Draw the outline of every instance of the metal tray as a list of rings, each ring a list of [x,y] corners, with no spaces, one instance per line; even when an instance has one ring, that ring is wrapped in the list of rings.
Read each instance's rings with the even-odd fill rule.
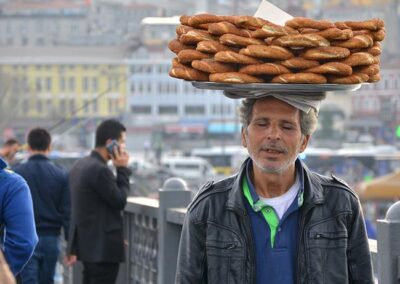
[[[258,95],[256,94],[276,93],[277,92],[282,93],[286,93],[296,95],[307,94],[305,95],[319,94],[327,92],[331,92],[340,91],[338,92],[354,91],[360,88],[362,84],[281,84],[263,83],[241,84],[216,83],[214,82],[203,82],[191,81],[192,85],[199,89],[224,90],[225,95],[230,94],[238,94],[243,97],[253,97]]]

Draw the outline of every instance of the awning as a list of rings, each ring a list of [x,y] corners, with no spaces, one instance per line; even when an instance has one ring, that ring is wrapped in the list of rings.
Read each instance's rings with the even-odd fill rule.
[[[346,126],[351,127],[381,127],[385,124],[380,120],[378,119],[364,118],[358,118],[354,119],[350,119],[346,124]]]
[[[232,123],[210,123],[207,129],[208,133],[217,134],[228,134],[239,133],[241,129],[241,125],[240,124]]]
[[[360,193],[360,197],[365,200],[398,200],[400,197],[400,170],[396,171],[396,172],[383,176],[376,178],[371,181],[362,183]]]
[[[168,124],[170,125],[165,125],[164,129],[165,133],[170,134],[186,133],[193,134],[203,134],[205,131],[205,126],[202,124]]]

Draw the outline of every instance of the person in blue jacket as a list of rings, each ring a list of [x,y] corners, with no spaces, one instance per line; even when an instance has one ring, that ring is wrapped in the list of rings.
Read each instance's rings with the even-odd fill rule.
[[[7,262],[14,275],[18,275],[21,271],[32,255],[38,240],[36,232],[31,194],[28,185],[22,177],[8,169],[5,161],[0,158],[0,225],[4,234],[1,243],[1,248],[5,256]]]
[[[20,164],[14,168],[15,172],[21,175],[28,183],[32,197],[34,210],[37,233],[39,237],[39,242],[32,257],[27,264],[21,273],[24,284],[53,284],[55,272],[56,264],[59,257],[61,245],[60,240],[61,229],[63,229],[65,240],[68,240],[70,213],[70,194],[68,186],[68,174],[65,169],[53,163],[48,157],[51,150],[51,135],[46,129],[40,128],[34,128],[29,133],[27,139],[30,156],[27,162]]]

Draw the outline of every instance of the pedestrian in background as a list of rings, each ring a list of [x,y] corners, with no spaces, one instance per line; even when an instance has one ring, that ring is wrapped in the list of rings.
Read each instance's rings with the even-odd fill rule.
[[[242,145],[247,148],[250,158],[245,160],[238,174],[215,183],[210,182],[201,189],[189,207],[184,221],[179,250],[176,283],[249,283],[253,284],[272,283],[286,284],[331,283],[374,283],[371,259],[361,206],[357,195],[345,183],[334,176],[326,177],[313,172],[298,158],[298,154],[305,150],[317,123],[316,111],[314,107],[304,107],[293,101],[288,104],[288,95],[274,95],[262,98],[243,100],[240,114],[242,125]]]
[[[58,260],[61,246],[60,241],[61,229],[63,229],[65,240],[68,240],[70,213],[70,194],[68,186],[68,174],[66,170],[56,165],[50,160],[48,156],[51,150],[51,138],[50,134],[46,129],[40,128],[34,128],[29,133],[27,138],[28,150],[30,154],[28,161],[15,167],[15,172],[21,175],[27,182],[31,192],[35,217],[36,228],[39,239],[39,242],[32,257],[22,272],[23,284],[50,284],[54,283],[54,279],[56,264]]]
[[[11,139],[7,139],[0,150],[0,157],[2,157],[9,165],[12,164],[15,158],[15,154],[20,150],[20,146],[19,141],[13,138],[9,138]]]
[[[76,162],[70,172],[69,179],[72,197],[72,213],[70,235],[68,246],[69,255],[76,255],[78,260],[83,261],[83,284],[114,284],[117,278],[119,267],[119,263],[124,261],[125,254],[122,213],[126,203],[129,190],[129,177],[132,171],[128,168],[129,156],[125,149],[126,129],[121,123],[115,120],[106,120],[99,125],[96,131],[95,148],[90,155]],[[116,169],[116,177],[106,163],[111,160]]]
[[[7,165],[5,161],[0,158],[0,226],[4,236],[1,240],[1,248],[8,264],[13,274],[18,278],[21,271],[30,258],[38,241],[35,228],[34,215],[31,194],[28,186],[24,179],[19,175],[10,170],[6,169]]]

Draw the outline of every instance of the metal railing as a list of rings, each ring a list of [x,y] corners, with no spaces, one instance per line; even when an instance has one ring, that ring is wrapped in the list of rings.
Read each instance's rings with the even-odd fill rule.
[[[127,261],[121,268],[118,284],[149,284],[153,283],[166,284],[174,283],[176,267],[178,248],[183,221],[186,213],[186,208],[193,196],[191,191],[186,190],[182,180],[176,178],[173,182],[167,181],[159,192],[159,200],[139,197],[128,197],[128,203],[125,209],[125,230],[127,243]],[[375,275],[379,283],[400,283],[400,227],[400,200],[389,208],[385,219],[377,221],[378,239],[369,241]],[[64,282],[64,284],[79,283],[81,282]]]

